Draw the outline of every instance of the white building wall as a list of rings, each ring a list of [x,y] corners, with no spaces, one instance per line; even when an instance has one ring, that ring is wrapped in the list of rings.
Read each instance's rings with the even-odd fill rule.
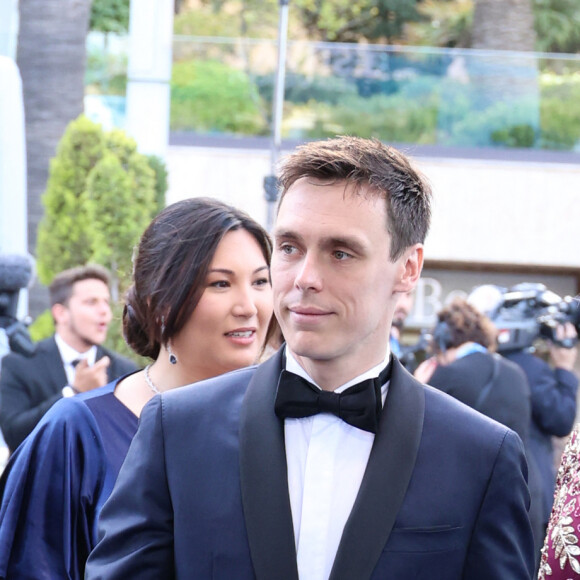
[[[420,159],[419,165],[431,182],[434,192],[434,206],[433,225],[426,244],[426,255],[428,259],[505,264],[556,266],[580,268],[580,165],[493,161]]]
[[[426,259],[434,260],[505,265],[528,265],[580,268],[580,165],[494,161],[424,158],[415,158],[415,163],[428,179],[434,191],[434,210],[431,230],[426,243]],[[267,213],[262,181],[269,170],[269,151],[254,150],[173,146],[169,148],[167,160],[170,178],[168,204],[189,196],[207,195],[218,198],[242,208],[265,225]]]

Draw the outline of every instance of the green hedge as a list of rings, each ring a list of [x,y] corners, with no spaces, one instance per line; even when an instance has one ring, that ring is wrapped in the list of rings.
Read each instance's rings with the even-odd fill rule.
[[[171,84],[171,130],[192,130],[202,132],[236,133],[245,134],[265,134],[268,130],[266,118],[262,111],[263,104],[256,86],[245,73],[217,61],[186,61],[173,64]]]
[[[423,144],[435,143],[458,146],[483,146],[528,147],[567,150],[575,149],[580,142],[580,74],[539,74],[539,97],[504,100],[482,105],[478,87],[427,74],[390,82],[388,92],[365,94],[363,79],[306,75],[289,70],[286,76],[285,98],[282,136],[299,139],[320,138],[341,133],[377,137],[383,140]],[[244,135],[269,135],[273,93],[274,75],[249,75],[234,66],[215,60],[186,60],[174,64],[171,85],[171,129],[204,133],[220,133]]]

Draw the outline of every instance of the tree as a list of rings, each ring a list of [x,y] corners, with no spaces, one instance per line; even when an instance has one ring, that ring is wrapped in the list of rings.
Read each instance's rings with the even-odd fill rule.
[[[384,40],[391,42],[402,35],[404,26],[407,22],[418,21],[422,18],[417,8],[421,0],[362,0],[355,2],[351,0],[336,0],[332,2],[321,0],[296,0],[293,4],[299,13],[301,22],[310,36],[326,41],[347,42],[354,42],[364,39],[375,41]]]
[[[37,227],[42,215],[41,195],[46,186],[50,158],[54,156],[57,144],[69,122],[83,112],[85,62],[86,58],[86,37],[89,21],[91,0],[77,0],[71,3],[60,0],[19,0],[19,32],[17,48],[17,62],[22,76],[26,131],[29,232],[28,247],[32,253],[35,246]],[[36,292],[31,292],[31,312],[38,312],[43,306],[44,298]]]
[[[575,53],[580,52],[580,3],[576,0],[534,0],[535,27],[537,35],[537,49],[546,52],[556,52]]]
[[[503,135],[516,135],[525,136],[525,146],[533,146],[539,129],[539,88],[537,64],[535,59],[516,54],[534,51],[535,44],[534,19],[531,0],[475,0],[473,20],[472,41],[472,48],[491,50],[518,51],[515,54],[485,57],[477,55],[470,59],[471,84],[474,92],[474,109],[481,111],[487,108],[490,113],[499,106],[507,111],[507,120],[498,116],[495,122],[489,123],[489,137],[491,141]]]
[[[108,34],[108,33],[121,34],[128,31],[130,10],[130,0],[93,0],[92,4],[90,22],[90,29]]]
[[[424,17],[422,21],[410,23],[405,27],[405,38],[412,45],[417,45],[455,48],[465,48],[471,46],[471,38],[473,7],[473,0],[430,0],[420,4],[418,10]]]
[[[534,15],[532,8],[532,0],[475,0],[473,20],[472,43],[472,48],[498,50],[533,51],[535,47]]]
[[[38,231],[37,264],[40,281],[47,284],[57,272],[70,267],[91,262],[103,264],[112,272],[112,298],[116,302],[130,280],[133,248],[153,216],[158,212],[155,171],[149,166],[148,158],[138,153],[135,142],[119,130],[106,133],[96,124],[81,116],[69,125],[59,145],[57,156],[52,162],[46,192],[43,198],[46,210]]]

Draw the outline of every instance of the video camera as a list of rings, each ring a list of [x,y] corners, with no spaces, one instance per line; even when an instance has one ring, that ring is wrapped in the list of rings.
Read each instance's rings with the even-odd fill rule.
[[[578,338],[559,340],[555,332],[559,325],[570,322],[580,335],[580,303],[577,299],[567,296],[563,298],[547,289],[545,285],[538,283],[521,283],[509,289],[490,285],[480,286],[473,291],[468,299],[491,319],[498,331],[498,352],[521,350],[532,348],[536,340],[541,339],[547,340],[560,347],[571,348],[578,342]],[[486,306],[478,305],[478,297],[487,293],[488,301]],[[488,300],[495,294],[495,299]]]
[[[30,337],[25,323],[18,320],[17,315],[17,308],[20,289],[28,287],[32,279],[33,273],[33,263],[31,258],[17,255],[0,254],[0,329],[3,329],[8,340],[9,350],[31,357],[35,350],[35,346]]]

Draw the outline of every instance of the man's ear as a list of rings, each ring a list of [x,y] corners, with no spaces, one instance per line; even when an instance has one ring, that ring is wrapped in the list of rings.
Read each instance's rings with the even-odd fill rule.
[[[56,304],[51,307],[51,311],[53,319],[56,326],[63,321],[66,315],[68,310],[66,306],[62,304]]]
[[[423,245],[419,243],[406,249],[403,255],[400,259],[400,274],[398,282],[395,287],[395,291],[404,293],[409,292],[414,289],[420,277],[423,266]]]

